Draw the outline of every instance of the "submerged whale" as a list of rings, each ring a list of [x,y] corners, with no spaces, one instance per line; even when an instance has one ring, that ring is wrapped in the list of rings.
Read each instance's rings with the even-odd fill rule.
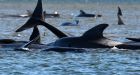
[[[25,14],[8,14],[2,15],[3,18],[8,17],[10,17],[21,18],[19,17],[24,18],[31,17],[33,12],[29,10],[25,10],[28,12]],[[46,11],[43,11],[44,17],[45,18],[59,18],[60,16],[60,14],[59,13],[55,11],[54,13],[46,13]]]
[[[26,14],[6,14],[2,15],[2,18],[8,17],[12,17],[19,18],[19,17],[24,18],[30,17],[32,14],[33,13],[29,10],[28,9]]]
[[[74,20],[73,24],[72,22],[65,22],[60,25],[63,26],[79,26],[79,20]]]
[[[140,38],[126,38],[126,39],[137,42],[140,42]]]
[[[29,42],[27,41],[16,41],[12,39],[0,39],[0,48],[16,48],[20,47],[25,44]],[[41,44],[41,40],[39,31],[37,27],[34,27],[33,31],[29,39],[29,41],[30,41],[35,40],[32,42],[32,44]],[[39,37],[37,38],[35,37]],[[33,39],[35,39],[36,38],[36,40]],[[36,46],[36,48],[37,48],[37,47]]]
[[[80,9],[80,14],[76,17],[102,17],[102,15],[99,15],[98,13],[98,15],[86,13],[85,11],[81,10]]]

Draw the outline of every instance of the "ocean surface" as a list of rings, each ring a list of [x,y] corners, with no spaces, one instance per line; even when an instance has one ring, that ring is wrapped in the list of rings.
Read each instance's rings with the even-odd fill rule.
[[[42,52],[34,51],[29,52],[19,51],[11,51],[11,49],[6,49],[0,48],[0,75],[140,75],[140,50],[134,50],[110,49],[106,48],[102,49],[98,48],[99,49],[87,49],[87,51],[82,53],[68,52],[61,53],[57,52],[53,52],[41,51]],[[109,27],[104,31],[104,36],[117,41],[123,42],[130,41],[124,38],[129,37],[140,37],[140,4],[139,6],[140,0],[42,0],[43,2],[43,7],[46,12],[51,13],[55,12],[56,11],[60,14],[60,18],[46,18],[46,22],[47,22],[58,28],[64,32],[65,32],[74,36],[79,36],[89,29],[101,23],[108,23]],[[28,19],[29,18],[9,17],[5,17],[2,15],[11,15],[26,14],[26,10],[34,10],[37,0],[0,0],[0,39],[8,38],[11,39],[19,40],[28,41],[29,38],[32,31],[32,29],[29,29],[25,31],[19,33],[15,33],[15,30],[24,24]],[[41,33],[41,37],[42,43],[47,44],[53,42],[58,39],[57,37],[44,27],[43,26],[39,26],[39,27]],[[100,18],[80,18],[74,17],[79,14],[79,13],[80,8],[88,13],[102,14],[104,16]],[[122,18],[125,24],[126,25],[117,25],[117,7],[120,6],[122,10],[123,14]],[[64,22],[74,22],[72,21],[76,19],[80,20],[80,25],[78,26],[67,26],[69,27],[59,26]]]

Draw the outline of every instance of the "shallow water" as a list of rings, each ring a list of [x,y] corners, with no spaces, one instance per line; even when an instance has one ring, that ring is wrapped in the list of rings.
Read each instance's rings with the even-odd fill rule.
[[[3,75],[140,75],[140,55],[139,57],[140,51],[138,50],[118,50],[106,49],[102,49],[98,48],[100,49],[90,49],[86,52],[82,53],[66,52],[62,53],[54,52],[47,52],[43,51],[39,52],[37,51],[33,52],[11,51],[6,51],[9,50],[11,49],[0,49],[0,68],[0,74]],[[98,3],[88,3],[90,4],[82,3],[83,4],[78,3],[72,4],[74,5],[67,3],[68,4],[63,4],[63,8],[62,4],[48,3],[43,3],[43,9],[50,13],[57,11],[61,14],[61,18],[46,18],[46,22],[47,22],[57,27],[63,31],[70,34],[75,36],[79,36],[83,34],[85,31],[98,24],[103,23],[109,23],[110,26],[104,31],[104,36],[105,36],[114,40],[121,41],[129,41],[124,38],[127,37],[140,37],[138,34],[140,33],[139,29],[140,19],[140,6],[134,2],[129,2],[123,3],[113,2],[113,4],[104,2],[104,3],[96,2]],[[0,20],[0,32],[1,38],[11,38],[17,40],[28,40],[29,37],[31,33],[32,29],[18,33],[22,36],[18,36],[18,34],[14,32],[17,28],[24,24],[27,19],[29,18],[19,18],[5,17],[1,17]],[[11,1],[3,3],[0,3],[0,16],[7,14],[25,14],[27,9],[33,10],[35,6],[36,2],[35,1],[28,3],[24,4],[24,2],[22,3],[15,3]],[[40,28],[42,35],[42,42],[45,43],[49,43],[54,41],[58,38],[55,36],[48,30],[41,26],[38,27]],[[101,18],[78,18],[72,17],[78,15],[80,9],[82,9],[90,13],[102,14],[104,16]],[[123,12],[123,18],[125,25],[121,26],[117,25],[117,16],[116,18],[117,11],[117,7],[118,5],[122,8]],[[73,19],[79,19],[80,21],[80,26],[75,27],[65,27],[59,25],[62,23],[68,21],[73,21]]]

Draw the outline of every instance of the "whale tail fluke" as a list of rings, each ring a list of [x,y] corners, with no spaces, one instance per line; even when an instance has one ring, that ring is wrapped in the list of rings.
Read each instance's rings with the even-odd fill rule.
[[[57,36],[59,38],[68,37],[68,35],[63,32],[52,25],[49,24],[43,21],[39,20],[40,23],[42,23],[40,24],[44,26]]]
[[[39,25],[41,24],[37,21],[35,20],[40,20],[44,21],[44,17],[42,5],[42,0],[38,0],[37,6],[36,7],[32,15],[26,23],[18,29],[17,28],[16,32],[20,32],[26,29],[28,29],[37,25]]]
[[[18,29],[17,28],[16,32],[20,32],[27,29],[34,27],[38,25],[43,25],[44,26],[54,33],[57,37],[62,38],[62,37],[66,37],[68,36],[61,31],[53,26],[49,24],[44,21],[44,16],[42,6],[42,0],[38,0],[37,6],[36,7],[32,15],[26,23]]]

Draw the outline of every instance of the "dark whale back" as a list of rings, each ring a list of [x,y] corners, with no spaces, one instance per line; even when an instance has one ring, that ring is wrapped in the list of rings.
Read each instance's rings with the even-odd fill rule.
[[[89,14],[85,12],[82,10],[80,10],[80,14],[76,17],[95,17],[95,14]]]
[[[82,36],[78,37],[66,37],[56,40],[52,45],[52,46],[63,47],[70,47],[74,48],[72,47],[77,48],[107,48],[112,47],[110,45],[106,45],[104,42],[104,39],[106,43],[107,41],[107,43],[111,41],[109,40],[107,40],[104,36],[103,38],[103,33],[104,29],[109,25],[107,24],[100,24],[92,28],[85,32]]]
[[[126,39],[137,42],[140,42],[140,38],[126,38]]]

